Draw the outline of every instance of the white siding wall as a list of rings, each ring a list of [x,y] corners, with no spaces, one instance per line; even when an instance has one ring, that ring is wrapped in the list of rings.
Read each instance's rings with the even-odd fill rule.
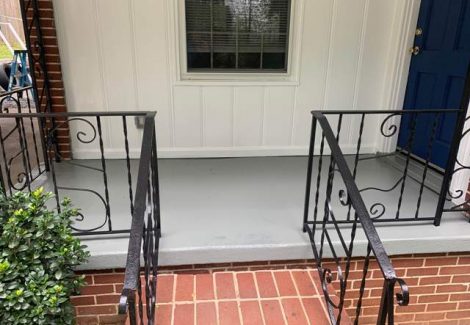
[[[290,83],[236,83],[224,82],[218,83],[178,82],[176,77],[177,61],[173,58],[177,35],[170,2],[175,0],[55,0],[54,4],[68,108],[73,111],[158,110],[157,123],[160,152],[162,156],[181,157],[306,154],[310,121],[310,109],[374,109],[385,108],[391,95],[386,86],[389,82],[387,73],[394,59],[390,54],[397,51],[394,40],[398,31],[392,30],[406,6],[406,0],[294,0],[303,1],[299,62],[298,82]],[[355,148],[355,133],[358,128],[358,118],[344,120],[342,143],[345,152]],[[363,149],[374,152],[382,144],[376,139],[377,127],[364,130]],[[106,135],[105,144],[109,152],[118,152],[122,146],[122,138]],[[85,144],[73,143],[75,157],[88,157],[91,151]],[[138,152],[138,133],[131,124],[131,132],[137,136],[130,146],[133,152]]]

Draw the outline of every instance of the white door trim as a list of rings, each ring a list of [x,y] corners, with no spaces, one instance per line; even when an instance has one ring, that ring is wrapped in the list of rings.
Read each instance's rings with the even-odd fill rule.
[[[410,1],[397,1],[393,22],[391,40],[389,47],[389,53],[390,59],[385,62],[388,62],[385,75],[390,76],[384,84],[382,106],[388,110],[398,110],[403,109],[403,106],[411,60],[411,56],[408,50],[414,43],[415,31],[418,19],[421,0],[412,0]],[[398,137],[398,131],[394,137],[384,137],[377,143],[379,152],[391,152],[395,150]],[[399,129],[400,117],[396,117],[392,122]]]

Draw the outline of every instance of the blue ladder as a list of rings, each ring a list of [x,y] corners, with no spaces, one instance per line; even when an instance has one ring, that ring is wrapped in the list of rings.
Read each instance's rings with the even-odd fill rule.
[[[14,83],[15,77],[17,81],[16,86],[21,88],[28,86],[32,84],[30,74],[29,76],[27,65],[27,50],[14,50],[14,54],[13,59],[11,63],[11,68],[8,87],[7,91],[12,91]]]

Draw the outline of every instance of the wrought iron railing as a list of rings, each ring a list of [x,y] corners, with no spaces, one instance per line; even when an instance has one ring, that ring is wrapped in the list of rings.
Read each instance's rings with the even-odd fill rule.
[[[470,133],[470,129],[463,130],[463,124],[465,111],[454,109],[430,109],[428,110],[400,110],[396,111],[380,110],[358,111],[322,111],[322,113],[336,131],[336,138],[341,148],[346,141],[349,147],[349,155],[344,155],[373,222],[420,222],[427,221],[439,225],[444,212],[470,212],[470,206],[464,190],[450,191],[452,175],[457,177],[466,175],[462,172],[470,168],[457,159],[457,150],[461,140]],[[444,131],[452,134],[452,151],[448,157],[438,157],[447,160],[445,171],[432,163],[432,159],[438,155],[436,147],[441,141],[437,136]],[[326,171],[322,163],[324,144],[314,150],[321,151],[319,156],[312,156],[309,166],[309,174],[311,174],[312,163],[317,163],[319,181]],[[390,142],[391,152],[371,153],[371,147],[363,144],[371,139],[383,143]],[[353,223],[352,214],[348,211],[344,211],[337,219],[338,223]],[[395,151],[395,143],[401,124],[400,145]],[[421,151],[421,159],[413,154],[418,147]],[[451,203],[458,198],[466,202],[456,205]],[[423,124],[427,125],[425,133],[417,131]],[[343,197],[346,193],[337,186],[337,189]],[[309,195],[311,188],[310,183],[307,191]],[[381,169],[380,166],[388,166]],[[338,208],[347,209],[343,206]]]
[[[35,117],[30,116],[26,118],[19,118],[11,117],[7,119],[3,119],[0,124],[0,141],[1,157],[0,184],[2,191],[11,195],[15,191],[22,190],[26,188],[30,189],[30,184],[34,182],[37,178],[49,170],[48,160],[44,159],[45,155],[43,141],[43,128]],[[32,92],[32,86],[7,92],[0,93],[0,112],[4,114],[20,113],[27,113],[31,114],[36,112]]]
[[[134,184],[132,172],[137,160],[131,159],[130,140],[134,144],[138,142],[138,132],[133,131],[130,137],[130,124],[136,118],[145,118],[154,113],[142,112],[36,113],[34,104],[30,99],[31,86],[11,92],[0,94],[0,188],[5,194],[10,195],[17,191],[31,191],[41,185],[54,193],[57,209],[61,209],[60,202],[65,196],[69,197],[83,209],[73,222],[72,227],[76,235],[93,235],[126,234],[130,232],[131,217],[134,209]],[[62,137],[73,140],[75,145],[80,146],[93,153],[95,160],[85,160],[63,159],[64,150],[59,142]],[[119,147],[118,154],[114,153],[112,163],[108,158],[105,142],[110,141],[111,131],[114,143]],[[112,197],[113,186],[109,182],[119,180],[119,193]],[[114,166],[112,180],[109,175],[109,169]],[[79,181],[68,179],[75,175]],[[119,219],[120,224],[116,226],[113,222]],[[119,213],[120,218],[112,218]],[[128,196],[128,204],[124,201]],[[119,168],[114,167],[119,162]],[[128,195],[123,195],[126,191]]]
[[[357,290],[348,284],[352,281],[349,278],[353,254],[360,254],[358,248],[354,246],[359,226],[361,226],[365,236],[365,257],[362,270],[362,275],[358,298],[355,302],[356,309],[354,314],[355,324],[359,324],[362,310],[362,303],[366,286],[370,262],[373,254],[380,268],[383,278],[383,288],[381,301],[377,318],[377,324],[394,324],[394,310],[395,306],[394,297],[395,286],[398,285],[401,291],[397,295],[398,305],[407,305],[409,300],[408,289],[404,281],[398,278],[376,230],[355,180],[356,170],[351,171],[338,143],[341,128],[339,126],[335,135],[325,115],[320,112],[313,112],[310,147],[309,151],[307,185],[303,226],[305,232],[309,234],[311,245],[319,274],[328,313],[332,324],[340,324],[345,315],[345,299],[348,291]],[[316,131],[319,125],[321,136],[318,163],[318,172],[315,182],[315,187],[313,213],[310,214],[311,189]],[[344,207],[346,216],[344,220],[351,223],[352,227],[341,227],[338,217],[339,212],[335,203],[336,199],[340,202],[339,206]],[[340,184],[341,189],[335,199],[335,182]],[[323,167],[326,167],[326,182],[322,182],[323,172]],[[327,148],[329,155],[324,154]],[[330,266],[333,262],[334,270]],[[357,145],[360,147],[361,139]],[[358,156],[356,156],[356,168]]]
[[[130,235],[124,283],[119,306],[119,314],[128,316],[131,325],[138,324],[154,324],[156,308],[156,293],[159,239],[161,235],[160,208],[159,195],[156,138],[155,133],[154,118],[153,114],[148,114],[145,119],[144,131],[133,212],[132,225]],[[141,251],[143,258],[143,277],[141,277]],[[144,283],[144,292],[142,292],[142,279]]]

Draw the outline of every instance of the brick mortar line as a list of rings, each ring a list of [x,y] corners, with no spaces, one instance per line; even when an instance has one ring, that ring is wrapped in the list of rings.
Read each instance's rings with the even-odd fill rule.
[[[172,295],[172,301],[175,301],[176,297],[177,275],[173,277]],[[171,320],[170,321],[171,325],[174,325],[175,315],[176,304],[172,304]],[[157,280],[158,282],[158,279]]]
[[[269,273],[273,281],[276,292],[278,296],[277,299],[273,299],[273,300],[277,300],[284,320],[285,324],[288,324],[287,318],[281,298],[278,290],[276,281],[273,270],[270,270],[266,272]],[[258,281],[254,274],[255,280],[257,283]],[[286,272],[290,274],[290,271],[288,271]],[[293,281],[295,287],[295,281]],[[256,271],[252,272],[255,273],[256,273]],[[261,298],[259,294],[260,300]]]
[[[307,321],[310,325],[314,325],[316,324],[312,324],[309,317],[305,307],[303,299],[299,298],[300,304],[303,311],[306,317]],[[313,279],[310,275],[310,272],[307,270],[304,272],[307,273],[307,276],[310,280],[312,284],[315,289],[315,291],[317,294],[319,293],[317,289],[316,291],[316,285]],[[291,278],[293,277],[292,275],[292,271],[290,271],[288,272]],[[275,282],[276,287],[277,289],[277,282]],[[275,279],[274,275],[274,271],[273,274],[273,278]],[[300,297],[300,290],[299,292],[298,291]],[[280,292],[277,293],[280,294]],[[292,280],[294,280],[293,278]],[[295,284],[294,285],[295,287]]]
[[[298,297],[299,297],[301,297],[300,290],[299,290],[295,279],[292,273],[294,271],[290,270],[287,272],[290,276],[292,281]],[[310,321],[308,315],[305,310],[303,300],[300,298],[299,299],[300,303],[302,307],[302,309],[310,325]],[[283,311],[283,315],[287,324],[288,324],[286,315],[285,315],[282,304],[281,302],[281,307]],[[312,282],[314,287],[316,288],[316,286],[312,280]],[[308,277],[308,271],[306,271]],[[273,277],[274,279],[274,274]]]
[[[211,275],[213,286],[214,300],[217,300],[218,296],[217,294],[217,290],[215,276],[214,274],[212,277]],[[216,312],[216,323],[219,325],[220,323],[220,312],[218,304],[214,301],[215,308]]]
[[[197,314],[196,301],[197,289],[196,285],[197,285],[196,281],[196,277],[194,275],[193,280],[193,292],[192,294],[194,303],[193,310],[193,320],[194,324],[197,324]]]
[[[261,317],[264,325],[270,325],[266,323],[266,321],[262,307],[261,301],[260,299],[256,299],[258,300],[258,307],[260,311]],[[252,272],[253,282],[254,282],[256,291],[257,297],[260,297],[260,293],[259,289],[258,282],[256,279],[255,274],[256,273]]]
[[[327,308],[326,309],[326,304],[324,300],[324,296],[322,296],[323,290],[323,288],[319,288],[318,289],[317,284],[314,280],[312,275],[311,275],[309,271],[308,273],[312,280],[314,284],[316,291],[320,298],[319,299],[320,303],[325,314],[329,319],[329,314]],[[318,275],[319,279],[320,283],[321,281],[321,279],[319,273]],[[317,274],[318,272],[318,270],[316,270]]]
[[[242,314],[240,302],[241,302],[241,299],[239,291],[238,280],[236,274],[237,274],[236,272],[232,272],[233,281],[234,285],[235,297],[236,297],[237,309],[241,325],[244,325],[243,315]]]
[[[241,299],[234,298],[214,299],[202,300],[188,301],[177,301],[157,303],[156,306],[173,305],[182,305],[191,304],[208,303],[225,302],[238,301],[242,302],[259,301],[271,301],[275,300],[280,301],[284,299],[298,299],[303,300],[301,299],[316,298],[321,298],[321,295],[314,295],[312,296],[284,296],[280,297],[258,298],[239,298]],[[110,302],[105,304],[97,305],[99,306],[110,305]],[[80,305],[76,307],[91,306],[91,305]],[[371,305],[366,307],[372,307]]]

